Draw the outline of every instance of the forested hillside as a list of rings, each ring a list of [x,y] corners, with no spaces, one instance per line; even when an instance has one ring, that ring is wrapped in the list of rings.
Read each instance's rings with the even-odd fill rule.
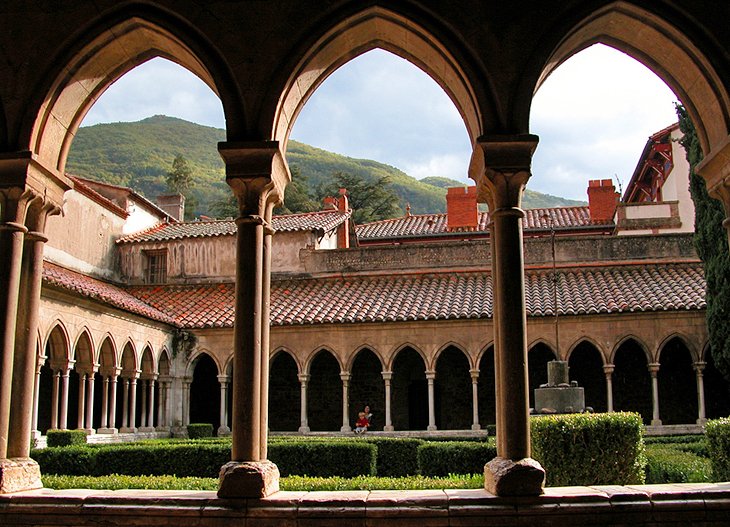
[[[165,177],[176,155],[183,155],[193,171],[195,184],[192,193],[195,214],[212,215],[215,203],[228,201],[230,191],[225,183],[223,164],[216,147],[218,142],[225,140],[225,130],[203,126],[167,116],[154,116],[138,122],[101,124],[79,129],[68,157],[67,171],[72,174],[133,188],[149,198],[167,192]],[[291,167],[297,167],[306,180],[312,195],[316,195],[316,189],[326,185],[334,173],[345,172],[373,181],[386,174],[404,209],[409,202],[413,214],[445,211],[445,187],[462,184],[449,178],[432,177],[419,181],[394,167],[374,161],[350,158],[290,140],[286,157]],[[524,207],[560,206],[580,203],[534,192],[528,190],[524,203]]]

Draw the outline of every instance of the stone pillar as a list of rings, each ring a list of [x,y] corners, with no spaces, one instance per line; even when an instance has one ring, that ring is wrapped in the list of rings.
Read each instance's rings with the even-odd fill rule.
[[[55,430],[59,428],[59,416],[60,386],[60,370],[53,370],[53,382],[51,406],[51,424],[50,428]]]
[[[154,420],[155,398],[155,390],[154,392],[156,382],[154,377],[148,380],[149,384],[148,388],[149,392],[148,399],[148,403],[149,411],[148,416],[147,427],[154,430]]]
[[[478,382],[480,371],[477,369],[470,370],[470,374],[472,382],[472,396],[473,418],[473,422],[471,428],[473,430],[480,430],[481,428],[479,420],[478,401]]]
[[[727,230],[728,242],[730,248],[730,171],[728,171],[728,165],[730,157],[730,143],[726,140],[719,146],[714,147],[695,168],[695,173],[701,176],[705,181],[706,187],[709,195],[714,198],[720,200],[723,204],[726,218],[722,222],[723,227]]]
[[[102,397],[101,422],[100,431],[108,428],[109,391],[110,380],[108,375],[103,375],[103,382]]]
[[[269,382],[263,377],[268,368],[269,354],[264,315],[268,310],[268,285],[270,266],[265,263],[264,239],[272,206],[281,202],[285,187],[291,178],[278,142],[264,141],[247,143],[219,143],[219,151],[226,165],[226,180],[233,191],[238,203],[239,215],[236,220],[237,228],[236,277],[233,371],[233,392],[231,461],[222,467],[218,495],[222,498],[262,498],[278,490],[279,469],[266,458],[268,398],[264,393]]]
[[[310,374],[298,374],[301,389],[300,406],[300,426],[298,430],[301,433],[307,433],[311,431],[308,425],[307,402],[307,385],[310,378]]]
[[[696,383],[698,407],[698,415],[697,424],[703,426],[706,422],[705,394],[704,390],[703,373],[704,369],[706,366],[706,362],[701,361],[693,362],[693,367],[696,373]]]
[[[129,419],[128,432],[134,433],[137,431],[136,420],[136,407],[137,385],[137,376],[136,374],[130,379],[129,386]]]
[[[185,427],[190,423],[189,419],[190,411],[190,386],[192,382],[192,378],[186,377],[182,381],[182,386],[183,390],[182,395],[183,402],[182,411],[182,426]]]
[[[62,369],[60,374],[61,386],[60,413],[59,429],[68,429],[68,421],[67,417],[68,413],[69,379],[70,371],[70,365]]]
[[[94,397],[95,385],[94,372],[92,371],[87,378],[87,397],[85,423],[85,430],[89,435],[94,433],[93,423]]]
[[[140,378],[138,385],[141,393],[141,407],[139,428],[142,429],[146,428],[146,424],[148,419],[148,413],[149,409],[148,404],[148,392],[147,388],[148,384],[148,380]]]
[[[77,421],[77,429],[82,430],[84,429],[84,419],[86,407],[86,387],[87,373],[79,373],[78,394]]]
[[[116,403],[117,399],[117,386],[119,375],[116,370],[111,376],[109,398],[109,418],[108,429],[104,432],[109,433],[117,433],[118,430],[116,426],[116,411],[117,407]]]
[[[219,436],[227,435],[231,432],[227,424],[227,397],[228,383],[229,379],[227,375],[218,375],[217,377],[220,384],[220,411],[219,415],[220,421],[220,425],[217,432]]]
[[[130,382],[129,378],[123,378],[123,389],[122,393],[123,397],[123,402],[122,423],[120,428],[120,432],[127,432],[129,429],[129,394]]]
[[[261,399],[260,458],[266,461],[268,453],[268,412],[269,390],[269,372],[271,351],[270,346],[270,302],[272,247],[272,240],[275,230],[271,227],[274,203],[270,201],[266,204],[264,219],[264,230],[262,260],[261,333],[262,356],[261,367]]]
[[[651,426],[661,426],[662,422],[660,418],[659,405],[659,397],[658,380],[657,376],[660,367],[660,363],[651,363],[647,365],[651,377],[652,393],[652,406],[653,410]]]
[[[522,240],[522,221],[525,214],[520,207],[525,185],[530,177],[531,158],[537,143],[537,137],[533,135],[483,136],[476,141],[469,169],[471,178],[476,181],[478,200],[488,203],[492,221],[493,283],[495,342],[495,366],[498,390],[496,400],[499,432],[496,458],[485,466],[485,489],[500,496],[541,495],[545,472],[538,463],[530,458],[530,440],[526,329],[526,313],[524,287],[524,262]]]
[[[170,429],[169,414],[169,386],[171,382],[167,377],[159,381],[159,411],[158,430],[167,431]]]
[[[349,383],[351,376],[349,372],[341,372],[340,376],[342,383],[342,425],[340,431],[344,433],[351,432],[352,430],[349,423]]]
[[[429,423],[427,427],[427,431],[433,431],[437,430],[435,419],[435,406],[434,387],[434,383],[436,376],[436,371],[426,371],[425,373],[428,385],[428,407]]]
[[[40,389],[41,370],[45,357],[38,356],[37,359],[34,386],[33,412],[32,419],[32,437],[36,438],[40,437],[41,433],[38,429],[38,420]]]
[[[607,412],[614,412],[613,398],[612,379],[612,375],[615,369],[615,364],[604,364],[603,369],[606,379],[607,401]]]
[[[385,424],[383,430],[387,432],[388,431],[393,431],[394,429],[392,424],[391,405],[391,389],[392,371],[383,371],[381,373],[384,381],[385,393]]]

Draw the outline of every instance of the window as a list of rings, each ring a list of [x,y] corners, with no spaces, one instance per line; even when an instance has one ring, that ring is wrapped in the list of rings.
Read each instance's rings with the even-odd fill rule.
[[[147,264],[146,269],[146,283],[162,283],[166,282],[167,276],[167,249],[160,249],[162,250],[145,251],[146,260]]]

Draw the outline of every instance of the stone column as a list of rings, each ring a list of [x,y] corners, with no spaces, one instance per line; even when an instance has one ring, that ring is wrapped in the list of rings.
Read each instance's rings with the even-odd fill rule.
[[[706,187],[709,195],[723,203],[725,215],[722,225],[727,230],[728,242],[730,248],[730,171],[728,171],[728,159],[730,159],[730,142],[724,140],[720,146],[717,146],[707,153],[703,159],[695,168],[695,173],[700,175],[705,181]]]
[[[190,423],[189,419],[190,411],[190,386],[192,382],[192,378],[186,377],[182,381],[182,386],[183,390],[182,395],[183,402],[182,411],[182,426],[185,427]]]
[[[60,390],[60,377],[61,373],[60,370],[53,370],[53,382],[51,406],[51,429],[59,429],[59,412]]]
[[[470,374],[472,382],[472,396],[473,418],[473,422],[471,428],[473,430],[480,430],[481,428],[479,420],[478,399],[478,382],[480,371],[477,369],[470,370]]]
[[[272,240],[275,231],[272,226],[272,216],[275,203],[270,201],[266,205],[264,217],[262,264],[261,329],[262,360],[261,365],[261,399],[260,404],[261,408],[260,447],[260,458],[266,461],[268,453],[268,412],[269,390],[269,372],[271,351],[270,346],[270,307]]]
[[[219,413],[220,425],[217,432],[219,436],[227,435],[231,432],[227,424],[227,392],[229,379],[227,375],[218,375],[217,377],[220,384],[220,411]]]
[[[427,427],[427,431],[433,431],[437,430],[435,418],[435,406],[434,387],[434,383],[436,376],[436,371],[426,371],[425,373],[428,385],[428,407],[429,423]]]
[[[130,383],[129,404],[129,432],[135,433],[137,431],[136,420],[136,407],[137,385],[137,373],[130,379]]]
[[[32,193],[26,191],[22,186],[0,190],[0,464],[0,476],[5,474],[5,463],[2,461],[8,459],[8,454],[13,377],[18,306],[21,284],[21,273],[23,260],[24,236],[29,229],[24,225],[29,201],[32,197]],[[0,163],[0,170],[5,167]]]
[[[120,432],[124,432],[128,431],[129,427],[129,394],[130,382],[129,378],[122,378],[123,385],[123,389],[122,393],[123,397],[123,403],[122,424],[120,428]]]
[[[38,420],[40,389],[41,370],[45,357],[38,356],[37,360],[34,387],[33,412],[32,419],[32,437],[36,438],[40,437],[41,433],[38,429]]]
[[[117,433],[118,431],[116,424],[116,411],[117,407],[116,403],[117,399],[117,386],[119,375],[118,371],[116,371],[111,375],[109,398],[109,418],[108,429],[104,432],[109,433]]]
[[[493,255],[493,291],[495,318],[495,363],[498,389],[496,401],[498,412],[498,425],[502,430],[498,438],[497,457],[485,466],[485,486],[488,491],[501,496],[516,495],[540,495],[545,473],[539,463],[530,458],[530,441],[524,276],[524,264],[522,240],[522,221],[525,214],[520,207],[525,185],[530,177],[531,158],[538,141],[535,135],[501,135],[497,136],[483,136],[476,141],[469,169],[471,178],[476,181],[478,200],[488,203],[493,226],[491,244]]]
[[[651,426],[661,426],[662,422],[660,418],[659,403],[659,397],[658,380],[657,376],[660,367],[660,363],[651,363],[647,365],[651,377],[652,391],[652,406],[653,410]]]
[[[392,424],[391,405],[391,389],[392,371],[383,371],[381,373],[384,381],[385,393],[385,424],[383,430],[387,432],[388,431],[394,431],[394,428]]]
[[[349,424],[349,383],[351,376],[349,372],[341,372],[340,376],[342,383],[342,426],[340,431],[345,433],[353,431]]]
[[[146,428],[146,424],[148,419],[148,412],[149,410],[147,396],[148,398],[148,392],[147,388],[148,384],[148,380],[140,378],[138,385],[141,392],[141,407],[139,428],[141,429]]]
[[[167,377],[159,380],[159,411],[158,430],[166,431],[170,429],[169,416],[169,386],[171,381]]]
[[[90,435],[94,433],[93,423],[94,397],[95,385],[94,370],[87,376],[87,398],[85,422],[85,431]]]
[[[70,364],[61,370],[60,381],[61,379],[61,389],[60,412],[60,416],[59,429],[68,429],[68,421],[67,417],[68,413],[69,379],[70,371]]]
[[[84,419],[86,407],[86,387],[87,373],[79,373],[78,394],[77,421],[77,429],[82,430],[84,429]]]
[[[604,364],[603,369],[606,379],[607,401],[607,412],[614,412],[613,398],[612,379],[612,375],[615,369],[615,364]]]
[[[298,430],[301,433],[307,433],[311,431],[308,425],[307,402],[307,385],[310,378],[310,374],[298,374],[301,389],[300,406],[300,426]]]
[[[278,490],[279,469],[266,458],[268,398],[264,393],[269,380],[262,378],[268,367],[269,350],[264,348],[264,343],[268,348],[264,317],[269,300],[267,283],[271,269],[264,261],[264,239],[271,207],[281,202],[285,187],[291,177],[278,143],[270,141],[244,143],[219,143],[219,151],[226,165],[226,180],[233,191],[238,203],[239,215],[236,220],[237,228],[236,279],[233,372],[233,400],[231,461],[222,467],[218,495],[223,498],[262,498]]]
[[[696,383],[698,407],[698,415],[697,424],[703,426],[706,422],[706,417],[705,398],[703,376],[703,372],[707,362],[698,361],[693,363],[693,367],[696,373]]]
[[[108,416],[109,389],[110,381],[108,375],[103,375],[103,382],[102,397],[101,422],[100,431],[108,428]]]
[[[154,377],[149,380],[148,393],[148,409],[149,407],[148,416],[147,427],[154,430],[154,421],[155,399],[155,390],[154,392],[156,382]]]

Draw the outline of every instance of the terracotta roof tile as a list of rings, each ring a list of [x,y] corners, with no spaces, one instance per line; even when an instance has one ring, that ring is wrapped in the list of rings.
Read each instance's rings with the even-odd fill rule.
[[[126,311],[155,320],[177,326],[175,319],[169,314],[150,306],[120,287],[64,268],[49,262],[44,262],[43,275],[44,284],[62,288],[88,298],[100,301]]]
[[[403,237],[410,236],[418,237],[447,234],[447,217],[446,213],[436,214],[415,215],[363,224],[356,227],[359,239],[369,239]],[[525,217],[523,221],[523,227],[526,231],[539,230],[548,230],[552,222],[556,229],[569,229],[592,227],[588,205],[568,207],[541,208],[525,210]],[[489,212],[480,212],[478,216],[478,225],[475,232],[488,233]]]
[[[280,326],[314,324],[484,318],[492,317],[492,290],[490,273],[482,272],[382,276],[361,276],[275,280],[272,284],[271,301],[271,324]],[[705,308],[703,271],[700,263],[638,265],[594,269],[559,269],[560,315],[575,315],[645,311],[690,310]],[[133,287],[129,292],[159,310],[171,314],[184,328],[232,327],[234,318],[234,284],[210,284],[197,286]],[[527,270],[526,275],[526,300],[528,316],[553,316],[552,273],[548,270]]]
[[[231,236],[236,234],[236,226],[234,220],[212,220],[208,221],[200,221],[159,224],[149,229],[120,238],[116,243],[157,242],[188,238]],[[327,232],[339,226],[350,217],[350,212],[342,212],[334,210],[327,210],[314,212],[276,216],[272,217],[272,225],[276,231],[284,232],[299,231],[321,230]]]

